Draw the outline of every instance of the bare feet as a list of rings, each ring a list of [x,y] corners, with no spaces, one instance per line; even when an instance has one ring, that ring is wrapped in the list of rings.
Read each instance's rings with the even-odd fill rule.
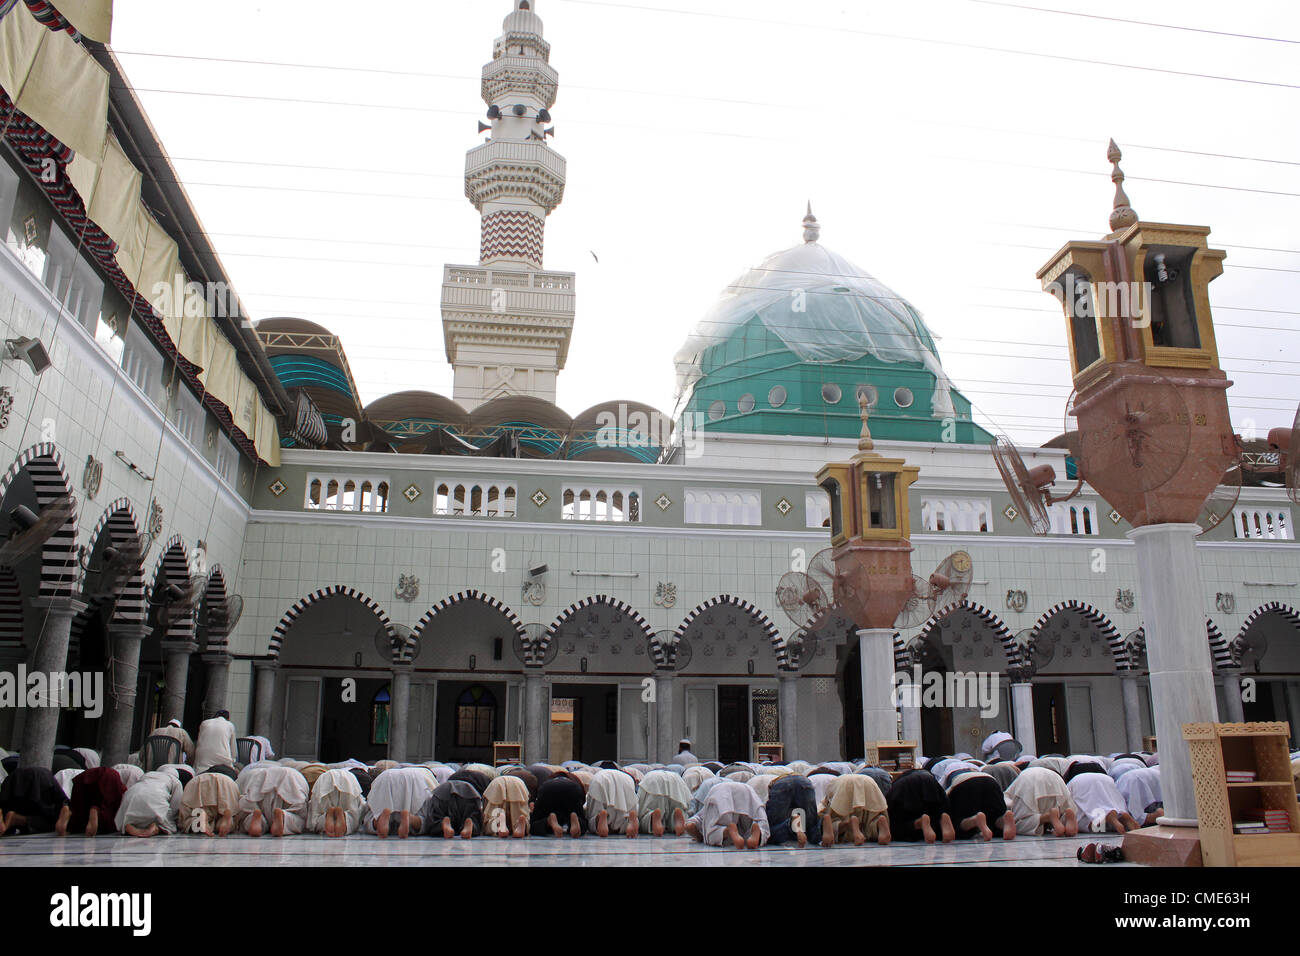
[[[99,812],[97,807],[92,807],[89,812],[87,827],[84,834],[88,837],[96,837],[99,825]]]
[[[655,809],[652,813],[650,818],[652,835],[656,837],[663,837],[665,830],[663,820],[663,815],[661,809]]]
[[[513,837],[519,839],[527,837],[529,831],[528,820],[527,816],[521,813],[516,820],[513,833]]]
[[[247,828],[247,832],[250,837],[259,838],[264,834],[264,822],[260,809],[254,809],[250,816]]]
[[[557,816],[555,813],[548,814],[547,823],[555,837],[563,837],[565,832],[563,827],[559,824]]]
[[[636,812],[630,812],[628,816],[628,821],[625,828],[625,835],[630,839],[635,839],[639,833],[639,821]]]
[[[673,813],[674,829],[675,835],[680,837],[685,833],[686,825],[686,819],[684,811],[680,808],[676,808]]]
[[[284,836],[285,832],[285,815],[283,809],[277,808],[274,812],[273,819],[270,831],[272,837],[280,838]]]
[[[790,821],[791,829],[795,836],[799,848],[805,848],[807,844],[807,839],[805,813],[804,809],[796,808],[792,811]]]
[[[1051,828],[1053,835],[1060,837],[1065,836],[1065,829],[1062,822],[1059,809],[1054,807],[1047,813],[1047,825]]]
[[[71,815],[71,810],[69,805],[65,804],[61,809],[55,825],[55,833],[59,836],[64,838],[67,834],[67,830]]]
[[[862,831],[861,824],[857,816],[851,816],[848,821],[849,832],[854,846],[861,846],[865,844],[866,838]]]
[[[598,813],[596,825],[596,831],[599,837],[608,837],[609,833],[608,812],[603,810]]]
[[[965,819],[961,823],[960,828],[963,833],[974,830],[978,830],[982,838],[986,842],[993,840],[993,833],[987,822],[986,814],[980,812],[973,816]]]
[[[411,831],[411,817],[410,812],[406,810],[402,810],[399,818],[398,837],[403,840],[408,839]]]
[[[1156,825],[1164,814],[1163,809],[1159,809],[1147,814],[1145,818],[1144,826],[1151,826]]]
[[[335,813],[340,808],[331,807],[326,810],[324,835],[330,838],[335,838],[339,835],[336,829],[336,820]]]
[[[1002,837],[1004,841],[1010,841],[1015,839],[1017,831],[1013,812],[1008,810],[1002,819]]]
[[[751,822],[748,837],[745,844],[748,849],[753,850],[760,848],[762,841],[762,832],[760,827],[757,822]]]
[[[1071,808],[1066,810],[1064,819],[1065,835],[1072,837],[1078,834],[1078,827],[1077,816],[1075,810]]]
[[[936,835],[930,820],[928,814],[924,814],[916,821],[915,826],[922,831],[926,843],[931,844],[936,843]]]
[[[474,837],[475,833],[474,821],[471,819],[467,819],[462,827],[460,835],[462,839],[470,839]]]
[[[737,826],[733,823],[727,825],[725,833],[731,840],[733,847],[738,850],[744,849],[746,845],[744,838],[740,834]]]
[[[223,838],[227,837],[233,828],[233,815],[232,811],[227,810],[221,812],[219,816],[217,830],[217,835]]]
[[[130,824],[127,824],[124,829],[125,834],[132,837],[145,838],[156,836],[159,832],[159,828],[157,824],[150,824],[148,827],[140,828]]]
[[[834,846],[836,839],[836,829],[828,812],[822,818],[822,832],[821,847],[828,848]]]
[[[0,836],[3,836],[13,825],[13,820],[16,815],[13,811],[6,813],[0,819]]]
[[[571,813],[570,817],[569,834],[571,838],[580,838],[582,834],[581,821],[577,813]]]
[[[944,843],[951,843],[955,838],[955,831],[949,814],[943,813],[940,819],[941,836]]]
[[[1105,821],[1106,827],[1113,832],[1117,832],[1121,834],[1126,832],[1124,826],[1120,823],[1118,815],[1116,811],[1112,810],[1106,814]]]
[[[696,842],[703,842],[703,836],[697,824],[692,821],[688,821],[685,827],[687,835],[688,833]]]
[[[877,830],[876,841],[880,846],[890,845],[892,838],[887,814],[882,814],[877,822]]]
[[[375,822],[375,835],[381,839],[386,839],[389,835],[391,815],[391,810],[385,809],[380,815]]]
[[[1139,828],[1137,821],[1127,812],[1121,812],[1118,816],[1119,821],[1127,831],[1135,830]]]

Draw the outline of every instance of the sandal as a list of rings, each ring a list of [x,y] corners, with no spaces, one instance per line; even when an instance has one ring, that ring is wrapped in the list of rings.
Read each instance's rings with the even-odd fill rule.
[[[1098,853],[1098,846],[1094,843],[1090,843],[1076,849],[1076,857],[1080,862],[1089,863],[1097,863],[1101,862]]]

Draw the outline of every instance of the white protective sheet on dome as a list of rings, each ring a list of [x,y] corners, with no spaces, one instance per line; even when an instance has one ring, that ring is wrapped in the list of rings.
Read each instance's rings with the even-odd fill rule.
[[[920,363],[937,378],[932,407],[934,418],[955,417],[951,388],[921,314],[897,294],[847,260],[814,241],[772,255],[731,284],[675,356],[679,409],[702,374],[699,363],[703,351],[724,341],[755,316],[803,362],[828,363],[856,360],[868,354],[888,363]],[[804,312],[794,310],[803,291]]]

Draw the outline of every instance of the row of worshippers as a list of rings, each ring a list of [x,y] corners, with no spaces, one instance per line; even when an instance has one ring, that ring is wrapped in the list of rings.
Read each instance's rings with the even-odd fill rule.
[[[598,765],[507,767],[430,765],[400,766],[386,760],[369,769],[356,760],[330,766],[288,760],[214,769],[199,774],[186,765],[168,765],[148,774],[132,765],[85,770],[73,777],[70,799],[51,771],[26,767],[0,785],[0,828],[3,832],[120,833],[141,837],[180,832],[282,836],[310,831],[336,837],[363,831],[381,837],[421,834],[446,837],[609,834],[689,835],[705,844],[753,848],[769,843],[806,842],[853,843],[1003,837],[1130,829],[1158,817],[1159,771],[1140,756],[1020,758],[987,763],[962,756],[937,759],[896,779],[881,769],[852,763],[792,764]]]

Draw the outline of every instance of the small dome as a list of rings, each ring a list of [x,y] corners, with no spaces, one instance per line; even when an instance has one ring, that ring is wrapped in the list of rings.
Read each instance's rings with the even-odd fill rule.
[[[542,21],[533,10],[535,6],[535,0],[515,0],[515,9],[503,20],[503,33],[526,33],[543,36],[543,25]]]

